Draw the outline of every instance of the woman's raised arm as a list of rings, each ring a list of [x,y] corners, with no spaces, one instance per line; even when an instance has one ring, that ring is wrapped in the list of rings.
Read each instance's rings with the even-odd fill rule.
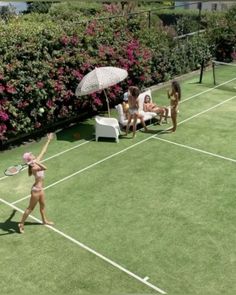
[[[41,160],[43,156],[46,152],[49,144],[52,138],[53,138],[53,134],[51,133],[50,132],[47,136],[48,140],[47,138],[47,141],[43,147],[39,155],[36,159],[38,160],[36,161],[41,161]]]

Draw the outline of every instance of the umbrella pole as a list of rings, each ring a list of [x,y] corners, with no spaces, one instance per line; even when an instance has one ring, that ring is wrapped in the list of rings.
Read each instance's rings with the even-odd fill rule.
[[[106,98],[107,105],[108,113],[109,118],[110,116],[110,112],[109,101],[105,90],[103,90]]]

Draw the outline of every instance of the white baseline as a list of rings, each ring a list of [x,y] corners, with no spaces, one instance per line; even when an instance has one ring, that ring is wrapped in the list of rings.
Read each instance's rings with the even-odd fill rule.
[[[185,99],[179,102],[182,103],[183,103],[191,99],[201,95],[202,94],[209,92],[221,86],[231,82],[232,81],[236,79],[236,78],[234,78],[230,80],[213,87],[198,93]],[[67,149],[52,156],[43,160],[42,162],[49,160],[55,157],[59,156],[76,148],[80,146],[88,143],[94,140],[95,139],[91,139],[91,140],[85,142],[81,144],[79,144],[71,148]],[[6,176],[4,176],[0,178],[0,181],[8,177]],[[23,168],[22,171],[26,169],[28,168]]]
[[[92,164],[84,168],[79,170],[74,173],[67,176],[49,185],[44,188],[45,190],[54,186],[71,178],[81,173],[102,163],[131,149],[143,143],[152,138],[154,138],[158,136],[159,135],[155,134],[145,139],[126,148],[116,153],[111,155]],[[235,98],[236,98],[236,96],[234,96],[230,98],[221,102],[218,104],[188,118],[178,123],[178,125],[182,124],[213,109],[218,107],[223,104]],[[12,202],[12,204],[16,204],[30,197],[30,195],[28,195],[14,202]]]
[[[82,243],[70,236],[57,229],[56,228],[49,225],[44,225],[53,231],[69,240],[84,249],[100,258],[110,264],[132,277],[151,288],[156,291],[162,294],[167,294],[166,292],[156,286],[152,284],[147,281],[146,276],[144,279],[123,267],[112,260],[106,257],[99,253]],[[0,198],[1,202],[22,213],[24,212],[24,211],[8,202]],[[42,223],[39,219],[29,214],[30,218],[31,218],[39,223]]]

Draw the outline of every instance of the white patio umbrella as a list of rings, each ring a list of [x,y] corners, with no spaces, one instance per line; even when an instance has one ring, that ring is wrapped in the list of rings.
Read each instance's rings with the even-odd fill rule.
[[[109,117],[110,117],[110,113],[109,102],[105,89],[118,83],[125,79],[128,75],[127,71],[123,69],[115,67],[109,67],[102,67],[96,68],[83,77],[76,89],[76,93],[75,91],[76,96],[80,96],[94,93],[95,92],[101,90],[103,90],[105,95],[107,104],[108,112]]]

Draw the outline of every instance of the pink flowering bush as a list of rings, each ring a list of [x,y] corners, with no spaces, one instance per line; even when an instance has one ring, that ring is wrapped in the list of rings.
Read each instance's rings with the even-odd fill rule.
[[[33,132],[82,114],[106,109],[106,101],[102,91],[78,98],[75,95],[75,89],[83,77],[96,67],[105,66],[113,66],[123,68],[128,71],[128,78],[116,85],[107,89],[111,107],[118,103],[129,85],[135,85],[142,88],[167,80],[178,74],[197,69],[202,58],[210,56],[209,48],[204,38],[193,39],[189,42],[174,42],[173,37],[177,34],[173,28],[165,27],[160,20],[156,21],[155,27],[148,31],[147,23],[143,16],[104,19],[102,20],[94,19],[88,22],[80,23],[78,19],[69,18],[65,20],[61,19],[58,23],[54,13],[49,15],[31,17],[27,15],[1,27],[0,50],[0,140],[5,140]],[[121,13],[116,5],[108,5],[105,11],[99,16],[109,16]],[[185,56],[191,56],[188,60]]]
[[[141,43],[133,33],[129,31],[121,21],[113,21],[110,27],[100,21],[94,20],[79,27],[67,26],[61,28],[46,22],[44,28],[36,29],[37,23],[31,25],[35,26],[34,30],[27,27],[20,35],[17,31],[6,31],[11,38],[0,39],[0,50],[2,54],[0,58],[0,94],[1,106],[0,110],[1,138],[10,138],[34,131],[85,112],[96,111],[100,109],[106,109],[106,104],[103,92],[97,92],[91,95],[80,98],[75,98],[75,90],[82,78],[96,66],[115,66],[127,69],[129,73],[129,79],[107,89],[111,107],[115,104],[127,87],[132,84],[142,87],[151,83],[151,67],[152,53],[146,45]],[[9,50],[4,50],[5,46]]]

